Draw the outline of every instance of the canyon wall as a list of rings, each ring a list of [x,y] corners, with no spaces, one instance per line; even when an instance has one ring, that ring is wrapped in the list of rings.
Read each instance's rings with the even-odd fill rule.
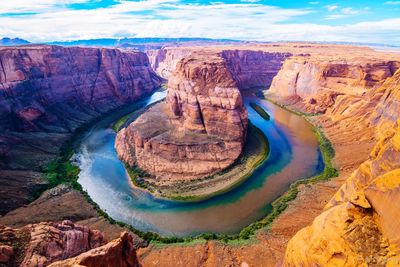
[[[397,71],[393,77],[387,79],[381,86],[374,89],[370,94],[376,96],[365,99],[367,103],[363,103],[364,112],[368,116],[363,116],[363,120],[367,120],[368,127],[374,127],[377,142],[369,157],[346,181],[327,205],[324,212],[315,219],[312,225],[305,228],[296,234],[289,243],[285,255],[284,266],[311,266],[315,265],[324,266],[328,265],[345,266],[373,265],[380,266],[397,266],[400,262],[400,223],[399,219],[400,211],[396,205],[400,198],[400,122],[399,118],[400,96],[400,71]],[[347,120],[357,120],[357,118],[347,118]]]
[[[46,183],[41,174],[42,168],[58,155],[62,146],[80,126],[114,109],[134,102],[160,86],[162,80],[151,68],[146,54],[134,52],[124,52],[117,49],[85,48],[72,47],[68,48],[53,46],[22,46],[18,47],[0,48],[0,182],[1,188],[0,205],[0,215],[29,201]]]
[[[111,49],[79,48],[75,47],[67,48],[52,46],[5,48],[0,49],[0,82],[1,86],[0,105],[0,125],[4,131],[37,132],[71,132],[91,118],[127,103],[137,100],[142,96],[149,93],[160,84],[160,79],[150,68],[147,56],[143,53],[123,52]]]
[[[288,58],[292,56],[292,54],[288,52],[271,52],[259,50],[246,49],[246,46],[239,50],[236,46],[231,49],[224,49],[224,47],[208,47],[204,48],[194,47],[168,47],[157,50],[151,50],[147,51],[152,68],[157,71],[158,74],[164,78],[168,79],[175,69],[179,61],[184,58],[197,51],[202,50],[212,53],[219,53],[222,58],[224,59],[229,70],[239,89],[259,88],[269,88],[273,79],[281,68],[284,61]]]
[[[298,108],[306,112],[318,113],[322,113],[326,112],[328,108],[333,106],[338,96],[342,95],[361,96],[387,78],[392,76],[396,70],[400,68],[400,61],[370,58],[364,57],[357,57],[345,59],[330,57],[325,57],[321,55],[312,55],[310,56],[297,56],[287,60],[277,75],[273,80],[268,95],[271,97],[290,104],[296,104]]]
[[[172,47],[168,47],[156,50],[150,50],[146,51],[147,55],[148,55],[151,66],[162,78],[168,79],[169,77],[175,69],[178,62],[183,58],[189,55],[197,49],[188,47],[182,47],[176,48]],[[203,48],[198,48],[199,50]]]
[[[131,166],[136,164],[147,172],[165,180],[195,179],[215,173],[224,169],[233,163],[240,154],[246,137],[247,125],[247,112],[242,102],[242,98],[235,82],[231,75],[223,58],[215,53],[193,53],[178,62],[176,69],[169,79],[168,86],[168,93],[166,101],[153,107],[141,116],[133,123],[118,133],[116,141],[116,149],[120,158]]]
[[[227,66],[238,86],[241,90],[253,88],[257,88],[268,89],[270,86],[273,79],[278,73],[286,59],[293,55],[289,53],[270,52],[247,50],[223,50],[220,55],[225,59]]]

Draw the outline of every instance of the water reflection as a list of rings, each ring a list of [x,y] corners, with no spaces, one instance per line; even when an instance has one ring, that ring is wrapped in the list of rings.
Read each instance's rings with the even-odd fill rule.
[[[285,191],[291,183],[301,178],[312,176],[322,170],[322,162],[317,141],[312,131],[311,125],[302,118],[276,106],[270,103],[252,96],[245,96],[244,101],[249,112],[249,119],[266,134],[270,143],[270,156],[244,183],[228,192],[203,201],[187,203],[156,198],[150,194],[141,190],[132,188],[129,184],[129,179],[123,165],[119,160],[114,149],[115,133],[110,129],[98,125],[88,132],[81,144],[79,152],[75,155],[81,169],[79,181],[95,202],[113,218],[130,224],[141,231],[154,231],[164,235],[174,235],[181,236],[192,235],[204,232],[233,233],[265,215],[270,203]],[[264,108],[271,116],[271,120],[267,121],[262,118],[249,106],[249,102],[255,102]],[[165,92],[159,92],[145,100],[142,104],[148,105],[164,97]]]

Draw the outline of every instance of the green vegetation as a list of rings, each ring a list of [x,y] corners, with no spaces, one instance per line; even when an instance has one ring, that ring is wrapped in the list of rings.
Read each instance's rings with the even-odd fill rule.
[[[255,94],[258,98],[269,101],[270,102],[286,110],[299,116],[308,117],[314,116],[321,115],[321,113],[307,113],[296,110],[291,109],[286,106],[275,101],[270,98],[266,97],[266,95],[261,91],[257,91]]]
[[[126,166],[126,168],[130,177],[131,180],[134,185],[143,189],[150,190],[148,191],[152,192],[154,191],[144,179],[150,177],[150,174],[147,173],[137,167],[130,167]]]
[[[240,176],[240,177],[228,187],[212,193],[200,195],[190,195],[168,194],[163,193],[159,196],[172,200],[186,202],[195,202],[207,199],[212,197],[229,191],[238,186],[248,178],[254,171],[269,155],[269,144],[268,140],[262,131],[255,126],[249,121],[248,133],[245,147],[241,154],[231,166],[215,174],[196,180],[197,181],[204,181],[211,180],[224,175],[238,168],[242,170],[235,175]],[[131,168],[127,168],[133,184],[136,186],[154,193],[157,189],[150,183],[145,179],[151,176],[137,167]],[[193,181],[186,182],[186,183],[193,185]],[[185,182],[181,182],[178,186],[182,186]]]
[[[252,102],[251,104],[250,102],[250,106],[263,118],[268,121],[270,120],[270,116],[262,107],[257,104]]]
[[[266,217],[242,229],[240,233],[232,235],[208,233],[204,233],[195,237],[188,237],[184,238],[178,237],[165,237],[153,232],[142,232],[125,223],[113,219],[96,204],[77,181],[80,169],[71,162],[74,144],[79,135],[87,128],[89,124],[79,129],[70,142],[66,143],[61,152],[61,156],[57,159],[51,162],[43,171],[49,182],[49,189],[60,184],[69,184],[75,189],[81,192],[89,204],[90,203],[100,216],[106,219],[112,224],[116,224],[127,229],[147,241],[160,246],[163,244],[183,244],[188,245],[207,240],[219,240],[222,242],[232,244],[240,244],[244,242],[252,242],[251,239],[259,229],[266,229],[288,206],[289,202],[295,199],[299,191],[298,186],[302,184],[313,184],[319,181],[324,181],[337,176],[338,172],[333,166],[331,160],[334,156],[335,152],[330,142],[324,135],[320,129],[314,128],[315,135],[317,137],[325,166],[323,172],[313,177],[296,181],[291,185],[286,193],[272,203],[269,208],[270,211]],[[127,168],[133,183],[141,188],[147,186],[141,178],[149,175],[135,168],[131,169]],[[302,116],[310,116],[310,114],[302,114],[291,110],[283,106],[282,107],[292,112]],[[255,163],[257,166],[266,158],[264,158]],[[270,149],[267,142],[265,149]],[[129,117],[132,113],[123,117]],[[116,122],[122,121],[122,118]]]
[[[116,132],[118,132],[120,129],[126,122],[132,114],[130,114],[132,113],[128,114],[122,117],[112,125],[112,129]]]

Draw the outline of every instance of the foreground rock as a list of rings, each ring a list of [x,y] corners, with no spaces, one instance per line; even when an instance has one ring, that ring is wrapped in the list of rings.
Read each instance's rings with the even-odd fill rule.
[[[24,267],[35,266],[78,266],[99,266],[132,267],[138,266],[133,236],[126,232],[122,233],[120,237],[113,241],[107,243],[104,236],[100,231],[92,230],[85,226],[74,224],[70,221],[64,221],[60,223],[43,222],[38,224],[33,224],[20,228],[15,229],[7,227],[0,226],[0,263],[9,266],[20,266]]]
[[[152,91],[159,86],[162,80],[152,71],[146,54],[135,52],[124,52],[117,49],[83,48],[74,47],[66,48],[55,46],[20,46],[16,47],[0,48],[0,183],[0,189],[7,189],[1,192],[0,214],[3,214],[32,200],[38,192],[44,188],[46,182],[40,173],[45,166],[60,153],[60,148],[79,127],[92,120],[101,116],[114,109],[134,102]]]
[[[18,264],[21,266],[46,266],[53,262],[75,256],[94,248],[104,245],[106,241],[103,234],[95,230],[91,230],[87,227],[73,224],[71,221],[64,221],[61,223],[49,223],[45,222],[26,226],[22,228],[14,229],[7,227],[0,228],[0,242],[2,249],[0,256],[1,261],[11,266]]]
[[[76,257],[62,261],[56,262],[48,266],[53,267],[83,266],[88,267],[135,267],[140,266],[137,258],[132,236],[126,232],[123,232],[119,238],[110,242],[105,245],[91,250],[87,252],[83,253]]]
[[[213,174],[222,170],[231,165],[241,153],[246,136],[247,126],[247,112],[242,102],[242,98],[236,84],[227,68],[223,59],[216,54],[196,54],[182,60],[178,64],[176,70],[169,80],[167,101],[153,107],[128,127],[118,133],[115,147],[120,158],[131,166],[137,164],[140,168],[157,177],[167,180],[194,179]]]

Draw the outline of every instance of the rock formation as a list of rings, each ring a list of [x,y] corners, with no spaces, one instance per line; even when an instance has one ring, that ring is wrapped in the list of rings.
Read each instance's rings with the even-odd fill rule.
[[[178,62],[183,58],[189,55],[196,50],[195,48],[185,47],[180,48],[168,47],[169,48],[164,48],[156,50],[149,50],[146,52],[149,58],[150,63],[153,69],[162,77],[168,79],[169,77],[175,69]]]
[[[238,86],[241,90],[246,89],[257,88],[268,89],[270,86],[273,79],[278,73],[286,59],[293,55],[290,53],[269,52],[248,50],[242,49],[244,50],[223,50],[220,55],[225,59],[227,66]]]
[[[376,125],[377,143],[370,155],[370,159],[365,162],[350,176],[325,208],[324,212],[315,219],[312,225],[302,230],[289,242],[285,257],[284,266],[324,266],[328,265],[345,266],[373,265],[380,266],[397,266],[400,262],[400,237],[399,233],[400,225],[399,217],[400,211],[395,204],[400,200],[400,122],[399,117],[400,93],[400,70],[393,77],[388,79],[381,87],[375,90],[375,94],[381,96],[379,101],[373,105],[374,112],[369,116],[370,126]]]
[[[78,47],[65,48],[54,46],[31,46],[33,47],[0,48],[0,82],[1,86],[0,105],[0,125],[4,131],[36,132],[40,131],[49,132],[71,132],[89,119],[122,105],[133,101],[150,92],[156,87],[160,85],[160,80],[150,68],[148,59],[144,53],[132,52],[124,52],[114,49],[76,48]]]
[[[318,113],[322,113],[326,112],[328,108],[334,105],[336,98],[341,95],[346,95],[361,96],[380,82],[393,75],[396,70],[400,68],[400,61],[376,59],[359,58],[355,58],[347,60],[313,55],[311,56],[297,56],[287,60],[273,81],[268,94],[274,96],[278,96],[281,102],[296,103],[299,108],[307,112]]]
[[[40,222],[42,223],[28,225],[24,227],[16,229],[0,226],[0,265],[28,267],[41,266],[78,266],[98,266],[133,267],[138,266],[133,238],[129,233],[125,232],[117,239],[107,243],[103,234],[96,230],[90,230],[88,227],[74,224],[70,221],[63,221],[62,223]]]
[[[50,265],[50,267],[67,267],[71,266],[100,267],[135,267],[140,266],[137,258],[132,236],[128,232],[123,232],[119,238],[108,243],[103,246],[93,249],[81,254],[76,257],[62,261],[56,262]]]
[[[170,78],[168,84],[168,95],[165,103],[161,103],[153,107],[128,127],[118,133],[116,141],[116,149],[120,158],[131,166],[135,164],[151,174],[166,179],[191,179],[213,174],[231,165],[240,154],[245,141],[247,126],[247,112],[243,104],[240,93],[223,59],[217,54],[209,53],[207,54],[198,54],[182,59],[178,64],[176,70]]]
[[[58,155],[61,145],[68,140],[73,132],[86,123],[116,108],[132,103],[159,86],[162,80],[151,68],[147,57],[144,53],[121,51],[117,49],[111,49],[46,46],[35,46],[1,47],[0,52],[0,179],[1,188],[6,190],[1,195],[0,215],[31,200],[35,192],[43,188],[45,181],[40,173],[44,166]]]

